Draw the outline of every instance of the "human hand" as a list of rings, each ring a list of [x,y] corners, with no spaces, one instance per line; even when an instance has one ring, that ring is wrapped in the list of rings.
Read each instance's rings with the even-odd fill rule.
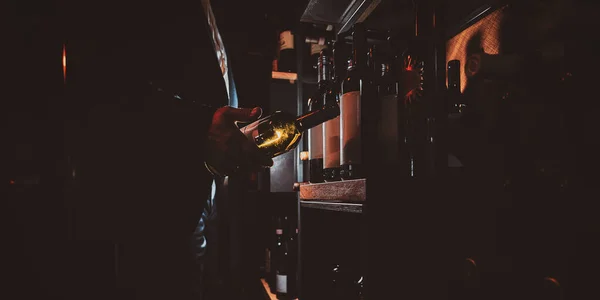
[[[219,175],[228,175],[241,170],[255,170],[261,167],[270,166],[274,165],[272,159],[260,151],[259,148],[242,133],[236,124],[238,122],[252,122],[259,118],[263,111],[258,107],[252,109],[248,108],[235,108],[230,106],[226,106],[218,109],[214,114],[208,133],[206,153],[206,164],[210,171]]]

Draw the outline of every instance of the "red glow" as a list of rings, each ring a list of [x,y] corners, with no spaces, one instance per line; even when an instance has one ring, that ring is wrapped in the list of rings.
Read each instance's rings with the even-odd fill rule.
[[[476,267],[477,265],[475,261],[471,258],[467,258],[467,260],[466,258],[467,262],[471,263],[472,265]]]
[[[15,184],[15,180],[10,180],[9,183],[10,185],[14,185]]]
[[[63,78],[63,79],[66,84],[66,65],[67,61],[66,54],[66,46],[67,45],[63,44],[62,55],[62,60]]]
[[[560,287],[560,283],[554,278],[550,277],[547,277],[543,279],[547,281],[548,281],[555,285],[556,287]]]

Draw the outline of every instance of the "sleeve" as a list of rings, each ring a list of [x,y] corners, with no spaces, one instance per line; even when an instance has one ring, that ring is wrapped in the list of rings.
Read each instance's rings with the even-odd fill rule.
[[[192,233],[202,213],[213,177],[205,168],[204,163],[206,137],[215,109],[208,106],[201,105],[190,99],[183,99],[162,89],[151,82],[147,82],[110,90],[114,95],[104,95],[106,101],[97,100],[88,110],[81,127],[81,160],[79,208],[76,215],[76,227],[84,237],[119,240],[159,238],[163,240],[175,239]]]

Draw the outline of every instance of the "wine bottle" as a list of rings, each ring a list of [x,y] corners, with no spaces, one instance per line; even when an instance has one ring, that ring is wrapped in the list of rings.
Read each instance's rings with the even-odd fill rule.
[[[326,181],[334,181],[339,180],[340,160],[340,132],[339,128],[340,124],[339,116],[324,123],[322,132],[323,142],[323,150],[324,168],[323,173]],[[335,87],[335,83],[333,79],[333,61],[332,52],[328,49],[322,49],[319,61],[320,76],[319,83],[319,90],[322,91],[322,97],[326,106],[339,106],[339,93]]]
[[[336,104],[322,106],[318,109],[309,112],[298,117],[283,111],[278,111],[241,128],[242,133],[246,135],[251,141],[255,142],[259,149],[268,156],[275,157],[285,153],[295,148],[298,144],[302,135],[305,131],[325,122],[338,116],[340,111],[339,106]]]
[[[309,145],[310,167],[311,172],[309,181],[314,183],[323,182],[324,143],[323,128],[323,127],[327,122],[320,124],[309,130]],[[324,92],[326,87],[323,80],[324,74],[328,68],[323,66],[321,62],[320,52],[316,60],[317,64],[318,75],[317,77],[318,87],[314,96],[309,101],[309,111],[316,111],[320,109],[324,106]]]
[[[340,154],[341,170],[340,174],[342,179],[353,179],[361,177],[361,159],[362,153],[361,130],[361,103],[364,89],[368,83],[366,79],[368,75],[367,70],[367,55],[366,32],[363,23],[358,23],[353,26],[352,40],[353,38],[352,51],[352,59],[348,69],[348,74],[342,85],[342,95],[340,99]]]
[[[277,64],[278,71],[283,72],[287,72],[296,73],[296,52],[294,42],[294,35],[291,29],[287,28],[280,32],[279,39],[280,40],[279,47],[279,58]]]
[[[277,250],[277,262],[275,272],[275,277],[276,295],[278,299],[290,299],[288,290],[289,278],[290,264],[289,249],[289,245],[288,241],[284,238],[282,229],[280,229],[276,232],[277,234],[276,248]],[[286,216],[284,220],[288,220]]]
[[[390,62],[380,63],[379,77],[377,87],[377,92],[381,110],[380,114],[379,133],[380,144],[382,147],[382,161],[386,163],[390,163],[394,164],[398,163],[399,157],[399,145],[398,118],[399,104],[398,99],[399,85],[397,80],[395,80],[391,70],[392,65]]]
[[[310,46],[310,50],[311,74],[311,78],[314,78],[313,84],[314,83],[318,81],[318,63],[321,51],[322,50],[328,47],[327,46],[326,44],[312,44],[311,42]]]
[[[424,88],[424,82],[423,78],[424,68],[424,62],[414,53],[414,49],[409,48],[400,55],[396,63],[400,66],[400,93],[402,97],[398,115],[399,119],[400,146],[399,153],[401,167],[400,168],[400,176],[413,179],[419,177],[422,167],[424,148],[423,128],[425,127],[422,96]]]
[[[277,279],[276,275],[279,262],[281,254],[281,250],[283,243],[283,226],[282,217],[278,216],[274,218],[273,226],[275,234],[270,241],[272,242],[270,252],[270,277],[267,279],[270,291],[273,295],[276,293],[277,285]]]
[[[308,130],[309,163],[309,168],[310,172],[308,181],[312,183],[318,183],[323,182],[323,141],[322,128],[323,124],[320,124]],[[308,108],[311,112],[322,108],[323,104],[321,95],[317,92],[314,96],[309,99]]]

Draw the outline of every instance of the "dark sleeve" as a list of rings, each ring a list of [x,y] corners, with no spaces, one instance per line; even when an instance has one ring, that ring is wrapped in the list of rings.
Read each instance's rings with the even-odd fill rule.
[[[203,166],[207,132],[215,109],[195,103],[193,99],[181,99],[153,84],[147,82],[111,89],[112,95],[89,95],[89,99],[96,99],[81,122],[80,141],[81,166],[78,176],[80,193],[76,226],[83,237],[116,239],[175,238],[192,233],[200,217],[209,192],[212,176]],[[80,96],[79,101],[89,100]]]

